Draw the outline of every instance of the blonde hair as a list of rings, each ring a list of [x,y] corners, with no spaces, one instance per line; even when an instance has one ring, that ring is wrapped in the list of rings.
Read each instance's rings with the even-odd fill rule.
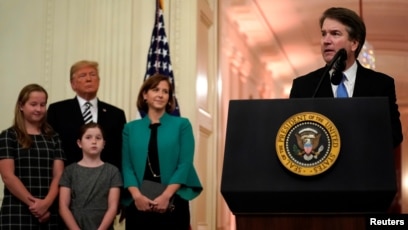
[[[73,64],[70,69],[70,80],[71,82],[73,78],[75,73],[80,69],[84,68],[85,67],[89,67],[94,68],[97,72],[99,76],[98,62],[86,60],[82,60]]]

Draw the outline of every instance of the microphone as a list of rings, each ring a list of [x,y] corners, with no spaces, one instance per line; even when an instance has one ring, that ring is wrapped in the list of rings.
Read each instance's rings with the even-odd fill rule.
[[[333,62],[332,67],[333,71],[331,77],[331,83],[335,85],[339,85],[342,80],[343,76],[343,73],[342,73],[345,69],[347,57],[347,53],[345,49],[343,48],[336,53],[336,54],[332,61]]]
[[[313,95],[312,98],[314,98],[319,90],[324,78],[331,69],[333,69],[334,70],[331,76],[331,83],[335,85],[339,85],[342,79],[342,71],[344,71],[346,63],[345,62],[347,59],[347,51],[343,48],[342,47],[335,55],[332,59],[331,61],[326,67],[322,75]]]

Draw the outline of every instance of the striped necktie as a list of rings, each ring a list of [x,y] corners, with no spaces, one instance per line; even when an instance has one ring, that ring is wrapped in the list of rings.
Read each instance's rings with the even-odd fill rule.
[[[90,109],[92,105],[90,102],[86,102],[85,105],[86,106],[85,110],[82,115],[83,115],[84,121],[85,124],[89,123],[93,121],[92,112],[91,114],[91,109]]]
[[[346,86],[345,88],[344,82],[346,79],[346,77],[343,73],[343,77],[341,82],[338,86],[336,93],[337,98],[347,98],[349,97],[347,91]]]

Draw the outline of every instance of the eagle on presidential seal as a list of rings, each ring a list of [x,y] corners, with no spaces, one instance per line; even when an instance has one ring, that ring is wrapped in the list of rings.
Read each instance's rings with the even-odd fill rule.
[[[321,135],[318,131],[312,128],[303,128],[305,129],[301,129],[298,133],[295,133],[296,138],[297,142],[298,151],[298,155],[303,157],[304,160],[309,161],[313,159],[317,159],[319,155],[324,148],[323,144],[318,148]]]

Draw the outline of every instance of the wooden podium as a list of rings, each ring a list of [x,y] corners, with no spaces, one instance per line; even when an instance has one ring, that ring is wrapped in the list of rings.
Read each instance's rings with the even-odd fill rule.
[[[325,98],[303,99],[239,100],[232,100],[229,105],[224,161],[221,183],[221,192],[230,209],[236,217],[237,230],[256,229],[283,229],[288,230],[295,229],[332,230],[336,229],[361,230],[365,228],[367,214],[375,214],[386,213],[396,193],[397,187],[387,98],[355,98],[341,99]],[[288,118],[301,112],[311,112],[321,114],[330,119],[336,126],[341,138],[341,148],[335,163],[326,171],[317,175],[307,176],[295,174],[283,166],[278,157],[275,143],[278,131]]]

